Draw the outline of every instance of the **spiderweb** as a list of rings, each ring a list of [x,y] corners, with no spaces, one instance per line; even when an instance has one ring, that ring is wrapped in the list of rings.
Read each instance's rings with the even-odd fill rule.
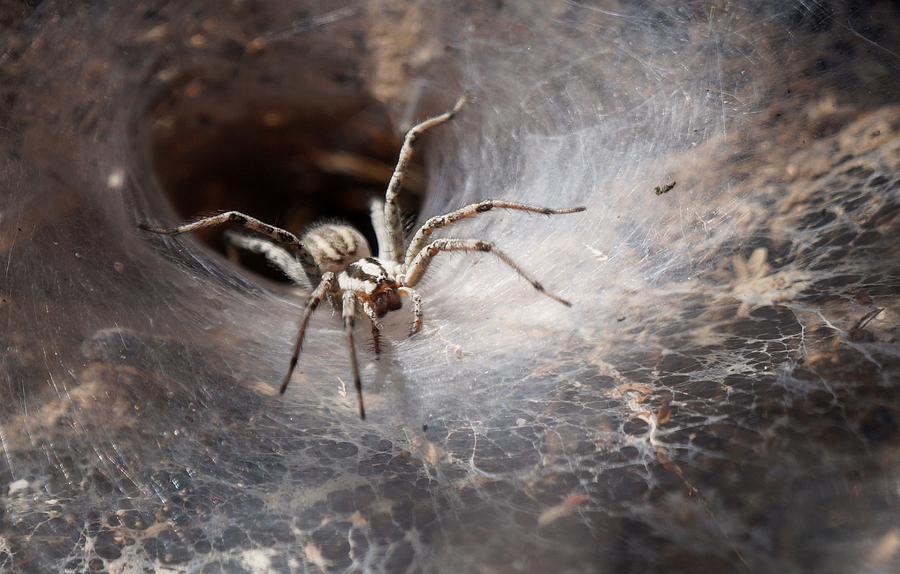
[[[149,2],[137,3],[14,2],[0,9],[0,493],[0,571],[163,571],[732,572],[893,572],[900,566],[897,303],[900,292],[897,221],[900,204],[897,9],[891,2],[509,3]],[[382,358],[360,348],[369,418],[359,421],[338,321],[325,310],[315,317],[298,373],[285,398],[273,390],[285,368],[304,297],[232,265],[193,237],[166,239],[139,233],[137,221],[177,222],[149,150],[162,132],[180,150],[220,124],[262,122],[258,146],[233,137],[220,153],[242,144],[269,152],[267,131],[291,113],[327,136],[339,128],[352,135],[372,108],[383,109],[397,132],[416,119],[444,110],[465,90],[473,99],[458,118],[428,135],[422,154],[428,181],[418,220],[488,197],[556,207],[586,205],[586,213],[548,218],[494,211],[447,230],[450,236],[490,239],[575,306],[568,310],[538,295],[493,259],[474,256],[440,256],[421,287],[427,319],[423,333],[407,340],[408,309],[390,315]]]

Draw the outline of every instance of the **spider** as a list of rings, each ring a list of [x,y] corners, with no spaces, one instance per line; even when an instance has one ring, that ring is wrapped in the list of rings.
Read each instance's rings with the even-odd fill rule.
[[[230,234],[229,239],[234,245],[263,255],[297,284],[316,286],[308,297],[295,340],[289,366],[280,386],[280,393],[284,394],[298,362],[308,324],[313,313],[326,296],[341,314],[348,346],[360,417],[365,420],[365,410],[353,331],[359,307],[371,323],[375,354],[380,352],[380,320],[388,313],[402,308],[402,296],[408,296],[412,303],[414,316],[410,336],[420,331],[423,320],[422,300],[415,288],[436,255],[445,252],[490,252],[544,295],[568,307],[570,302],[548,291],[509,256],[489,241],[474,239],[430,239],[434,232],[461,220],[477,216],[496,208],[550,215],[583,212],[585,207],[553,209],[500,200],[485,200],[427,220],[418,230],[406,248],[398,197],[417,139],[424,132],[453,118],[467,102],[463,95],[451,110],[418,123],[407,132],[383,200],[372,201],[371,216],[377,239],[378,255],[374,257],[364,236],[351,226],[330,223],[314,226],[299,236],[239,212],[229,211],[172,228],[158,228],[142,223],[139,228],[155,233],[175,235],[225,223],[237,224],[262,236]]]

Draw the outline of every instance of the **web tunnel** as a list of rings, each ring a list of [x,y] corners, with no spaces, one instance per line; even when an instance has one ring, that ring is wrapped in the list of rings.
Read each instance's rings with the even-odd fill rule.
[[[900,570],[900,376],[897,322],[900,297],[900,104],[900,11],[896,2],[759,1],[661,2],[471,2],[254,0],[126,3],[11,0],[0,5],[0,572],[624,572],[886,573]],[[406,128],[449,107],[464,93],[470,101],[454,120],[422,136],[400,200],[409,228],[474,201],[501,199],[551,207],[586,206],[584,213],[548,217],[496,209],[441,231],[439,236],[490,240],[573,305],[568,309],[542,296],[489,254],[442,255],[420,285],[426,322],[409,338],[410,306],[386,316],[381,355],[375,357],[364,320],[355,333],[369,416],[360,421],[339,314],[324,303],[312,321],[300,364],[285,395],[277,394],[308,292],[255,255],[229,247],[224,227],[169,238],[142,232],[139,223],[167,226],[233,209],[298,233],[318,221],[346,221],[375,243],[368,205],[384,192]]]

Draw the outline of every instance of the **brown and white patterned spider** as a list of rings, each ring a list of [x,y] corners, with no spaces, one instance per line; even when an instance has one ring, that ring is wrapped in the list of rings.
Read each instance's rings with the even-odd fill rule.
[[[365,418],[361,381],[354,343],[353,332],[358,305],[370,320],[376,355],[379,351],[380,318],[402,307],[402,296],[408,296],[413,303],[414,320],[410,336],[421,329],[423,317],[421,296],[414,290],[437,253],[446,252],[488,252],[493,254],[542,294],[566,306],[572,306],[569,302],[549,292],[505,253],[488,241],[472,239],[438,239],[428,242],[434,231],[497,208],[523,211],[547,215],[574,213],[584,211],[584,207],[553,209],[499,200],[485,200],[430,219],[417,231],[406,250],[398,198],[405,173],[418,137],[427,130],[450,120],[467,101],[464,95],[450,111],[426,120],[412,127],[407,133],[383,201],[372,202],[371,216],[378,244],[378,257],[373,257],[367,241],[359,231],[347,225],[323,224],[311,228],[300,237],[241,213],[230,211],[173,228],[157,228],[141,223],[141,229],[162,234],[175,235],[229,222],[238,224],[267,238],[232,233],[231,242],[239,247],[262,254],[297,283],[315,286],[307,301],[298,331],[288,369],[279,390],[285,392],[298,361],[307,327],[312,314],[324,298],[328,297],[335,309],[341,311],[350,354],[353,377],[357,393],[360,418]]]

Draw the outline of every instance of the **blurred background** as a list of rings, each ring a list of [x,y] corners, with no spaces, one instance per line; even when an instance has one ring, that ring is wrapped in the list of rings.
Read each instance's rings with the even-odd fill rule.
[[[230,0],[104,2],[0,1],[0,571],[7,572],[759,572],[896,572],[900,567],[900,417],[898,337],[900,172],[900,5],[895,1],[485,2]],[[166,226],[231,208],[297,232],[317,220],[348,221],[374,241],[367,205],[383,193],[406,128],[446,109],[464,92],[471,100],[457,118],[423,136],[401,201],[410,223],[489,197],[555,207],[585,205],[586,213],[549,218],[495,210],[440,233],[494,241],[549,287],[575,303],[570,310],[540,296],[496,260],[475,254],[439,256],[422,285],[426,326],[408,339],[409,308],[389,315],[382,356],[375,359],[364,320],[357,335],[369,417],[360,421],[338,318],[322,305],[286,396],[276,394],[307,293],[258,258],[227,248],[219,228],[171,239],[140,232],[138,222]]]

